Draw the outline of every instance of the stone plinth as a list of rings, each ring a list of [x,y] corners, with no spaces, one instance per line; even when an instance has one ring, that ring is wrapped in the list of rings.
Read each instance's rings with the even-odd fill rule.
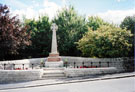
[[[45,62],[45,67],[52,68],[56,68],[63,67],[63,61],[55,62],[47,62],[49,61]]]
[[[61,61],[61,58],[59,57],[48,57],[48,62],[57,62]]]
[[[59,53],[51,53],[50,52],[49,57],[58,57],[59,55]]]
[[[57,62],[61,61],[61,56],[60,58],[59,53],[54,53],[56,54],[50,53],[48,58],[47,59],[48,62]]]
[[[46,67],[63,67],[63,60],[62,62],[60,55],[59,57],[59,53],[50,53],[48,59],[47,57],[47,62],[45,64]]]

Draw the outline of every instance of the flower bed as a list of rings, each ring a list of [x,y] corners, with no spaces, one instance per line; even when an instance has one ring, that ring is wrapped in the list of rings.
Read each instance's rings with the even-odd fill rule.
[[[13,70],[28,70],[28,68],[23,69],[21,68],[16,68]]]

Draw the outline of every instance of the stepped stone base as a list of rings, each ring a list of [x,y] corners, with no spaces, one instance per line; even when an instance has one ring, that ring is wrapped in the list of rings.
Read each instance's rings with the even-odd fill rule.
[[[58,57],[59,55],[59,53],[51,53],[50,52],[49,57]]]
[[[55,68],[62,67],[63,67],[63,60],[62,62],[60,55],[59,57],[59,53],[50,53],[48,59],[47,57],[47,61],[45,63],[45,67]]]
[[[50,53],[48,58],[47,59],[48,62],[57,62],[61,61],[61,56],[60,58],[59,53]]]
[[[44,69],[42,79],[58,79],[61,78],[59,79],[63,78],[67,78],[65,77],[64,68],[44,68],[43,71]]]
[[[52,68],[56,68],[63,67],[63,61],[55,62],[51,62],[47,61],[46,63],[45,61],[45,67]]]
[[[61,57],[48,57],[47,60],[49,62],[57,62],[61,61]]]

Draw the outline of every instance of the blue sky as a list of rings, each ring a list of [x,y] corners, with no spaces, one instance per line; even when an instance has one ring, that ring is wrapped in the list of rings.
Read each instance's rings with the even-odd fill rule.
[[[58,13],[56,12],[62,8],[62,7],[70,5],[73,5],[80,15],[83,15],[87,17],[90,16],[99,16],[105,20],[106,21],[117,24],[121,24],[119,23],[127,16],[131,16],[135,14],[135,0],[0,0],[0,3],[5,4],[9,6],[11,10],[11,13],[14,15],[18,14],[21,19],[25,14],[26,18],[35,18],[37,19],[39,15],[42,15],[47,14],[50,18],[51,19],[55,18],[53,17]]]

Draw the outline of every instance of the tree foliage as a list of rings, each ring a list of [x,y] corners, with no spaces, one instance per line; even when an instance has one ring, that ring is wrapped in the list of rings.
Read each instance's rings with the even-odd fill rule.
[[[103,25],[110,25],[110,24],[104,21],[104,20],[97,16],[91,16],[87,18],[89,19],[88,20],[87,25],[93,30],[98,30],[96,29]]]
[[[133,16],[128,16],[121,22],[120,26],[122,29],[126,28],[127,30],[131,30],[131,33],[134,34],[135,27],[134,29],[135,23],[135,15]]]
[[[10,13],[9,12],[9,8],[5,5],[0,4],[0,55],[1,59],[8,58],[9,54],[10,56],[13,55],[18,54],[18,50],[20,49],[24,49],[27,45],[30,45],[30,33],[27,33],[27,28],[26,26],[22,26],[19,20],[16,16],[11,17]]]
[[[72,6],[67,7],[69,8],[64,8],[60,11],[58,13],[57,17],[54,17],[56,18],[52,21],[55,22],[58,26],[57,36],[58,42],[58,46],[60,54],[65,55],[75,56],[79,56],[80,55],[80,51],[77,48],[77,44],[75,44],[76,41],[77,43],[79,39],[82,38],[83,34],[87,31],[86,21],[84,17],[78,15],[78,14]]]
[[[49,17],[47,16],[40,16],[38,20],[32,19],[25,19],[25,20],[24,24],[21,23],[17,17],[18,16],[11,16],[9,12],[9,8],[5,5],[0,5],[0,55],[0,59],[11,59],[10,57],[17,54],[21,55],[21,58],[30,56],[33,57],[41,57],[48,56],[51,50],[52,32],[50,29],[52,22],[56,23],[58,26],[57,37],[58,45],[58,49],[61,55],[76,56],[80,56],[82,51],[83,55],[83,56],[94,57],[116,57],[133,56],[134,47],[133,38],[134,29],[135,21],[135,16],[129,16],[124,19],[120,26],[121,28],[115,26],[106,22],[99,17],[95,16],[88,17],[88,21],[85,20],[85,17],[79,15],[72,6],[66,7],[59,11],[58,12],[57,16],[51,21],[49,21]],[[128,54],[130,53],[131,55]]]
[[[131,32],[124,29],[118,28],[119,27],[109,26],[102,26],[95,31],[93,31],[89,29],[89,31],[84,35],[82,39],[80,39],[78,43],[78,47],[82,52],[84,56],[93,57],[123,57],[128,55],[130,50],[131,50],[132,45],[129,40],[132,36]]]
[[[40,19],[38,20],[30,20],[26,19],[25,22],[27,26],[30,26],[28,30],[28,31],[31,30],[31,37],[32,45],[27,48],[24,53],[27,53],[28,56],[35,57],[39,57],[48,56],[51,49],[50,50],[51,46],[51,32],[50,27],[51,23],[49,21],[49,17],[47,16],[42,16],[38,18]]]
[[[123,29],[127,28],[126,29],[131,31],[132,34],[134,34],[135,26],[135,15],[131,16],[128,16],[124,19],[120,25],[121,28]],[[132,42],[132,48],[130,52],[129,56],[134,56],[134,37],[132,37],[130,41]]]

